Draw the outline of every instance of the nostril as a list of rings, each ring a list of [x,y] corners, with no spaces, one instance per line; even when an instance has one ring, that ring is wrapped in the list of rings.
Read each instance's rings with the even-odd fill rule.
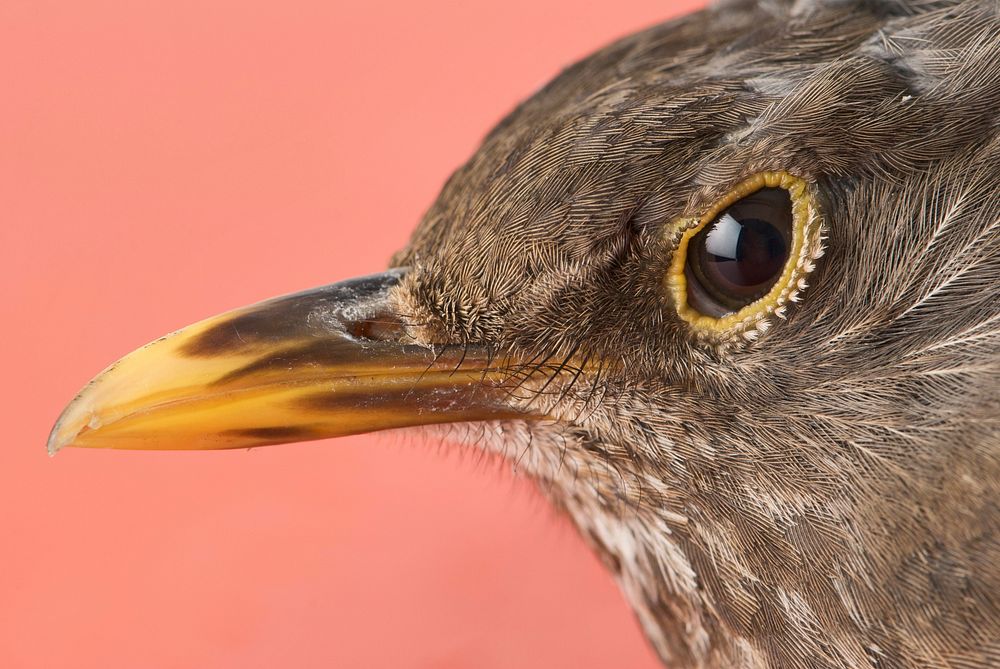
[[[368,318],[347,322],[345,326],[347,333],[357,339],[365,339],[373,341],[401,343],[406,337],[405,324],[394,314],[387,312],[380,312]]]

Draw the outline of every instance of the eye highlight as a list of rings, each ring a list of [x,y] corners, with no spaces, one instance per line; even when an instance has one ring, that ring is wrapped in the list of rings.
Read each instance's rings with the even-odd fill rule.
[[[787,302],[796,300],[799,291],[806,286],[803,278],[812,268],[812,260],[821,256],[818,219],[813,198],[804,180],[783,172],[764,172],[747,179],[718,201],[701,218],[677,220],[673,228],[679,239],[666,281],[680,316],[698,329],[716,332],[733,330],[756,331],[752,326],[772,314],[783,316]]]

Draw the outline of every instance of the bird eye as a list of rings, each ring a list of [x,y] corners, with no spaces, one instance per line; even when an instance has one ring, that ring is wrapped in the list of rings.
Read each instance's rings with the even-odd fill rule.
[[[779,278],[788,258],[792,234],[792,203],[788,192],[780,188],[765,188],[739,200],[709,222],[689,242],[685,271],[688,301],[695,308],[707,315],[720,316],[734,312],[764,296]]]
[[[795,300],[805,285],[804,277],[813,267],[813,261],[822,254],[819,219],[811,191],[802,179],[783,172],[763,172],[748,178],[711,206],[700,218],[680,218],[671,229],[675,235],[676,247],[666,281],[680,316],[702,332],[742,332],[747,338],[753,338],[767,316],[773,314],[783,317],[787,303]]]

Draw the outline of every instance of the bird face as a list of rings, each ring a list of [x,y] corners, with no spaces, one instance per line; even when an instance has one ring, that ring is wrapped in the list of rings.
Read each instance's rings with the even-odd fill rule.
[[[387,428],[435,425],[451,439],[501,453],[527,471],[573,520],[617,577],[659,653],[677,666],[951,666],[984,666],[997,657],[1000,544],[997,539],[1000,477],[1000,228],[995,215],[1000,153],[995,106],[1000,102],[1000,23],[986,3],[767,6],[737,2],[633,35],[574,65],[506,118],[446,186],[388,272],[255,305],[186,328],[127,356],[97,377],[68,407],[52,432],[50,451],[66,445],[136,448],[233,448],[297,441]]]

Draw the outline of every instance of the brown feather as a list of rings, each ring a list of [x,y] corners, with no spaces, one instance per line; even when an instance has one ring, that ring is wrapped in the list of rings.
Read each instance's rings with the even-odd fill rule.
[[[416,322],[411,334],[427,343],[479,343],[536,356],[534,364],[517,370],[515,398],[546,407],[559,423],[503,422],[470,429],[466,440],[513,455],[576,524],[614,571],[656,649],[671,667],[1000,667],[1000,439],[1000,22],[993,2],[928,0],[735,3],[734,1],[622,39],[573,66],[499,123],[470,161],[453,176],[394,265],[412,268],[395,296]],[[705,343],[678,316],[662,282],[675,246],[665,227],[679,215],[697,215],[741,179],[760,170],[787,170],[817,185],[826,245],[798,304],[742,345]]]

